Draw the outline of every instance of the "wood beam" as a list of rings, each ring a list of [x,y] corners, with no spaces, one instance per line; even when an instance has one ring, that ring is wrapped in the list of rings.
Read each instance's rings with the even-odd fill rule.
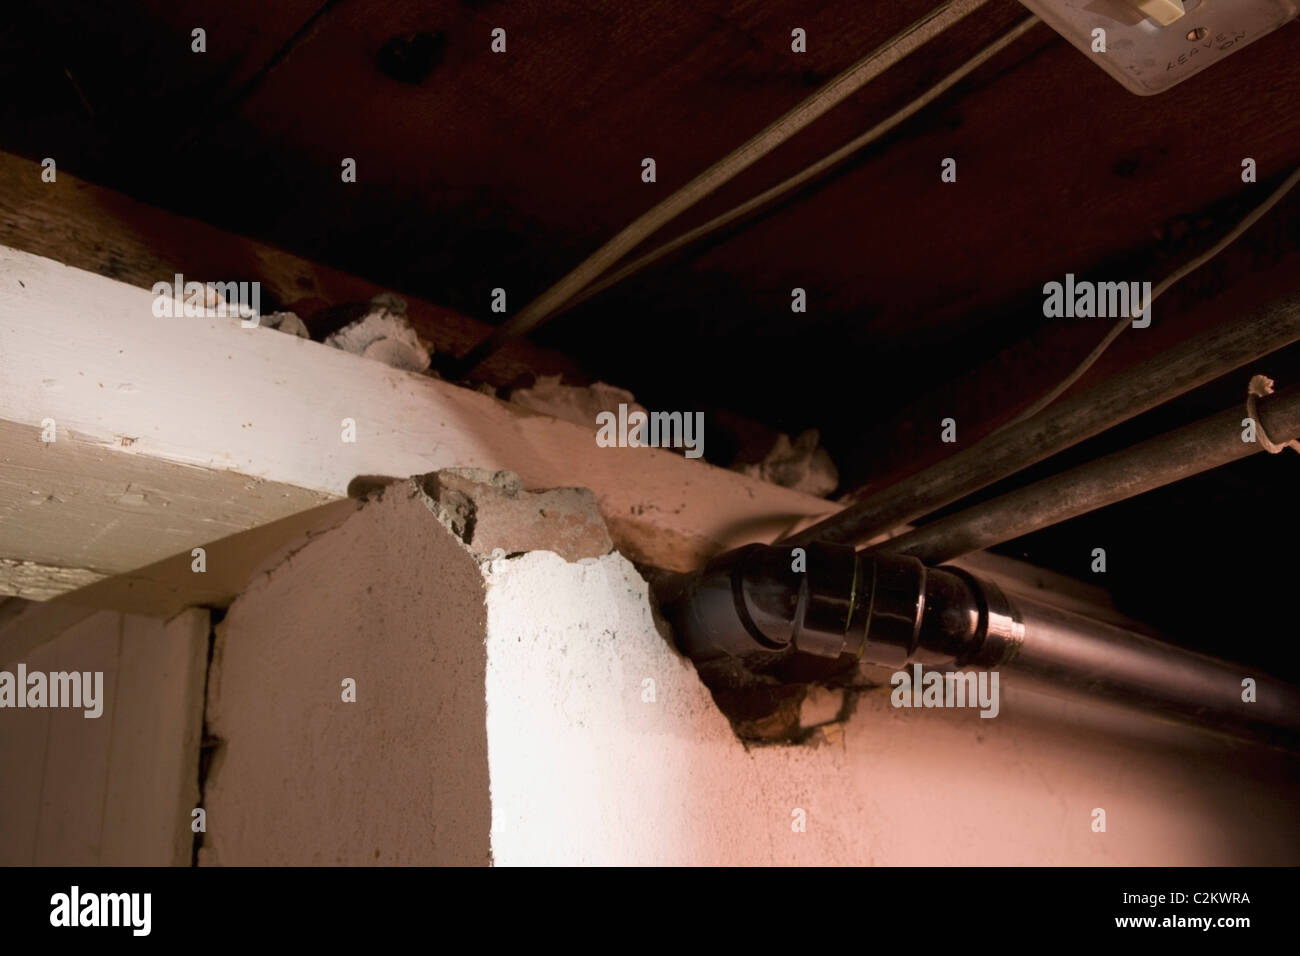
[[[70,574],[121,575],[222,539],[288,518],[345,497],[358,479],[399,478],[455,466],[514,471],[529,489],[580,485],[593,490],[617,547],[634,560],[671,570],[689,570],[714,553],[752,541],[770,540],[797,520],[829,514],[838,506],[654,448],[599,448],[592,430],[524,411],[483,394],[261,327],[244,329],[237,318],[158,318],[150,292],[23,252],[0,248],[0,508],[0,561],[53,568],[37,589],[14,573],[0,581],[0,592],[46,596],[65,588]],[[212,595],[213,587],[197,585],[184,591]],[[346,440],[347,421],[355,422],[355,441]],[[55,442],[41,441],[53,421]]]
[[[198,281],[260,281],[266,301],[297,312],[309,326],[335,324],[377,294],[396,291],[273,247],[131,199],[126,195],[87,182],[59,169],[55,183],[44,182],[40,164],[0,151],[0,244],[40,255],[145,289],[178,273]],[[493,327],[448,308],[407,295],[409,318],[419,334],[439,352],[462,354],[491,333]],[[568,357],[521,340],[510,344],[476,371],[476,379],[503,387],[528,374],[562,374],[573,380],[582,380],[578,366]]]

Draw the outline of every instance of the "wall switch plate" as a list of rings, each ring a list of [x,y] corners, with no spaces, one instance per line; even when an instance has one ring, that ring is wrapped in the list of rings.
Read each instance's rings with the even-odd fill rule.
[[[1148,96],[1166,90],[1297,17],[1300,0],[1020,0],[1030,10],[1133,92]],[[1105,30],[1105,52],[1094,52],[1096,29]]]

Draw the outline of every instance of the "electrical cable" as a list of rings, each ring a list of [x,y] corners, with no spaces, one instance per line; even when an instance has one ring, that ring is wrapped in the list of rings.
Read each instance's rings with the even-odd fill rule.
[[[843,543],[867,540],[931,512],[1039,460],[1066,447],[1100,431],[1131,416],[1135,411],[1121,417],[1110,416],[1086,429],[1067,428],[1045,415],[1044,428],[1034,435],[1032,424],[1027,426],[1033,436],[1031,446],[1024,446],[1024,437],[1003,440],[1013,429],[1026,423],[1049,406],[1081,378],[1132,320],[1130,315],[1119,321],[1074,371],[1025,412],[981,438],[967,448],[908,479],[910,490],[904,494],[894,485],[855,501],[847,498],[845,510],[781,538],[781,543],[801,544],[818,538]],[[1300,168],[1296,169],[1269,195],[1212,246],[1165,277],[1152,291],[1152,300],[1219,253],[1277,205],[1300,180]],[[972,469],[979,470],[979,464],[969,464],[959,476],[948,462],[960,460],[972,463],[1005,457],[996,450],[1005,448],[1009,443],[1037,450],[1033,457],[1012,469],[1003,465],[977,483],[965,480]],[[1181,392],[1150,395],[1144,407],[1149,408]],[[1087,393],[1088,397],[1107,388],[1107,380]],[[1185,382],[1182,389],[1203,383],[1204,378]],[[1074,430],[1079,435],[1061,445],[1061,439]],[[1198,341],[1217,334],[1213,330],[1198,337]],[[1286,342],[1284,338],[1279,344],[1266,347],[1266,352]],[[917,482],[928,489],[918,492]],[[1069,413],[1077,417],[1078,407]],[[1226,325],[1222,334],[1231,334]],[[1073,397],[1068,402],[1080,405]],[[1140,392],[1145,386],[1134,385]]]
[[[590,286],[558,308],[553,315],[559,315],[572,309],[609,288],[646,269],[662,258],[723,228],[732,222],[766,205],[811,180],[882,137],[929,104],[990,59],[1022,36],[1041,20],[1031,15],[985,47],[919,96],[864,133],[769,189],[688,231],[631,262]]]
[[[1181,266],[1158,283],[1153,289],[1148,303],[1148,307],[1161,295],[1180,280],[1212,259],[1243,234],[1282,199],[1300,180],[1299,166],[1274,191],[1207,250]],[[1026,410],[991,433],[996,433],[1028,419],[1055,401],[1087,372],[1132,321],[1133,315],[1123,318],[1113,326],[1098,344],[1070,374]]]
[[[566,275],[494,331],[446,370],[449,378],[462,378],[506,342],[536,327],[552,317],[556,310],[659,229],[766,155],[915,50],[985,4],[989,0],[948,0],[849,67],[800,103],[628,225]]]

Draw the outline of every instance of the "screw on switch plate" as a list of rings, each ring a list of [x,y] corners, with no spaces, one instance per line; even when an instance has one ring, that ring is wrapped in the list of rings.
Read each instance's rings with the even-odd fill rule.
[[[1136,94],[1149,95],[1162,92],[1296,18],[1300,8],[1300,0],[1020,0],[1072,44]]]

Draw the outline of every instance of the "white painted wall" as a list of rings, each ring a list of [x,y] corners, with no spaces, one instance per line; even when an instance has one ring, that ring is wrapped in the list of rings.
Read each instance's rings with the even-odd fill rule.
[[[843,729],[842,740],[813,746],[742,747],[698,680],[652,623],[645,583],[617,554],[586,565],[566,564],[550,553],[535,553],[497,564],[488,577],[488,739],[493,801],[492,846],[498,864],[585,863],[840,864],[1054,864],[1109,865],[1295,863],[1300,861],[1300,836],[1293,824],[1300,774],[1296,761],[1102,706],[1064,703],[1019,690],[1005,674],[1001,716],[987,720],[970,711],[894,710],[884,692],[867,695]],[[1092,832],[1092,809],[1106,809],[1107,832]],[[795,809],[807,811],[807,832],[792,831]],[[655,680],[656,702],[642,702],[642,681]]]
[[[207,713],[209,733],[223,741],[204,789],[209,829],[199,856],[201,865],[467,864],[488,863],[490,814],[484,709],[483,582],[476,560],[399,484],[330,531],[320,534],[253,581],[217,628]],[[343,702],[342,680],[355,680],[356,702]]]
[[[544,550],[496,561],[470,551],[435,519],[421,499],[397,487],[301,549],[237,600],[221,630],[220,693],[208,717],[226,742],[224,762],[209,786],[210,863],[487,861],[503,864],[587,863],[1016,864],[1294,864],[1300,861],[1300,836],[1293,824],[1300,774],[1295,759],[1095,704],[1063,703],[1003,682],[1002,716],[988,721],[971,712],[892,710],[884,693],[865,697],[847,725],[815,746],[747,748],[736,739],[689,662],[678,655],[653,620],[644,581],[618,554],[569,562]],[[358,703],[339,702],[339,679],[358,676]],[[1092,810],[1106,809],[1107,832],[1092,832]],[[807,832],[791,830],[796,808],[807,813]],[[655,702],[643,701],[645,679],[655,681]]]

